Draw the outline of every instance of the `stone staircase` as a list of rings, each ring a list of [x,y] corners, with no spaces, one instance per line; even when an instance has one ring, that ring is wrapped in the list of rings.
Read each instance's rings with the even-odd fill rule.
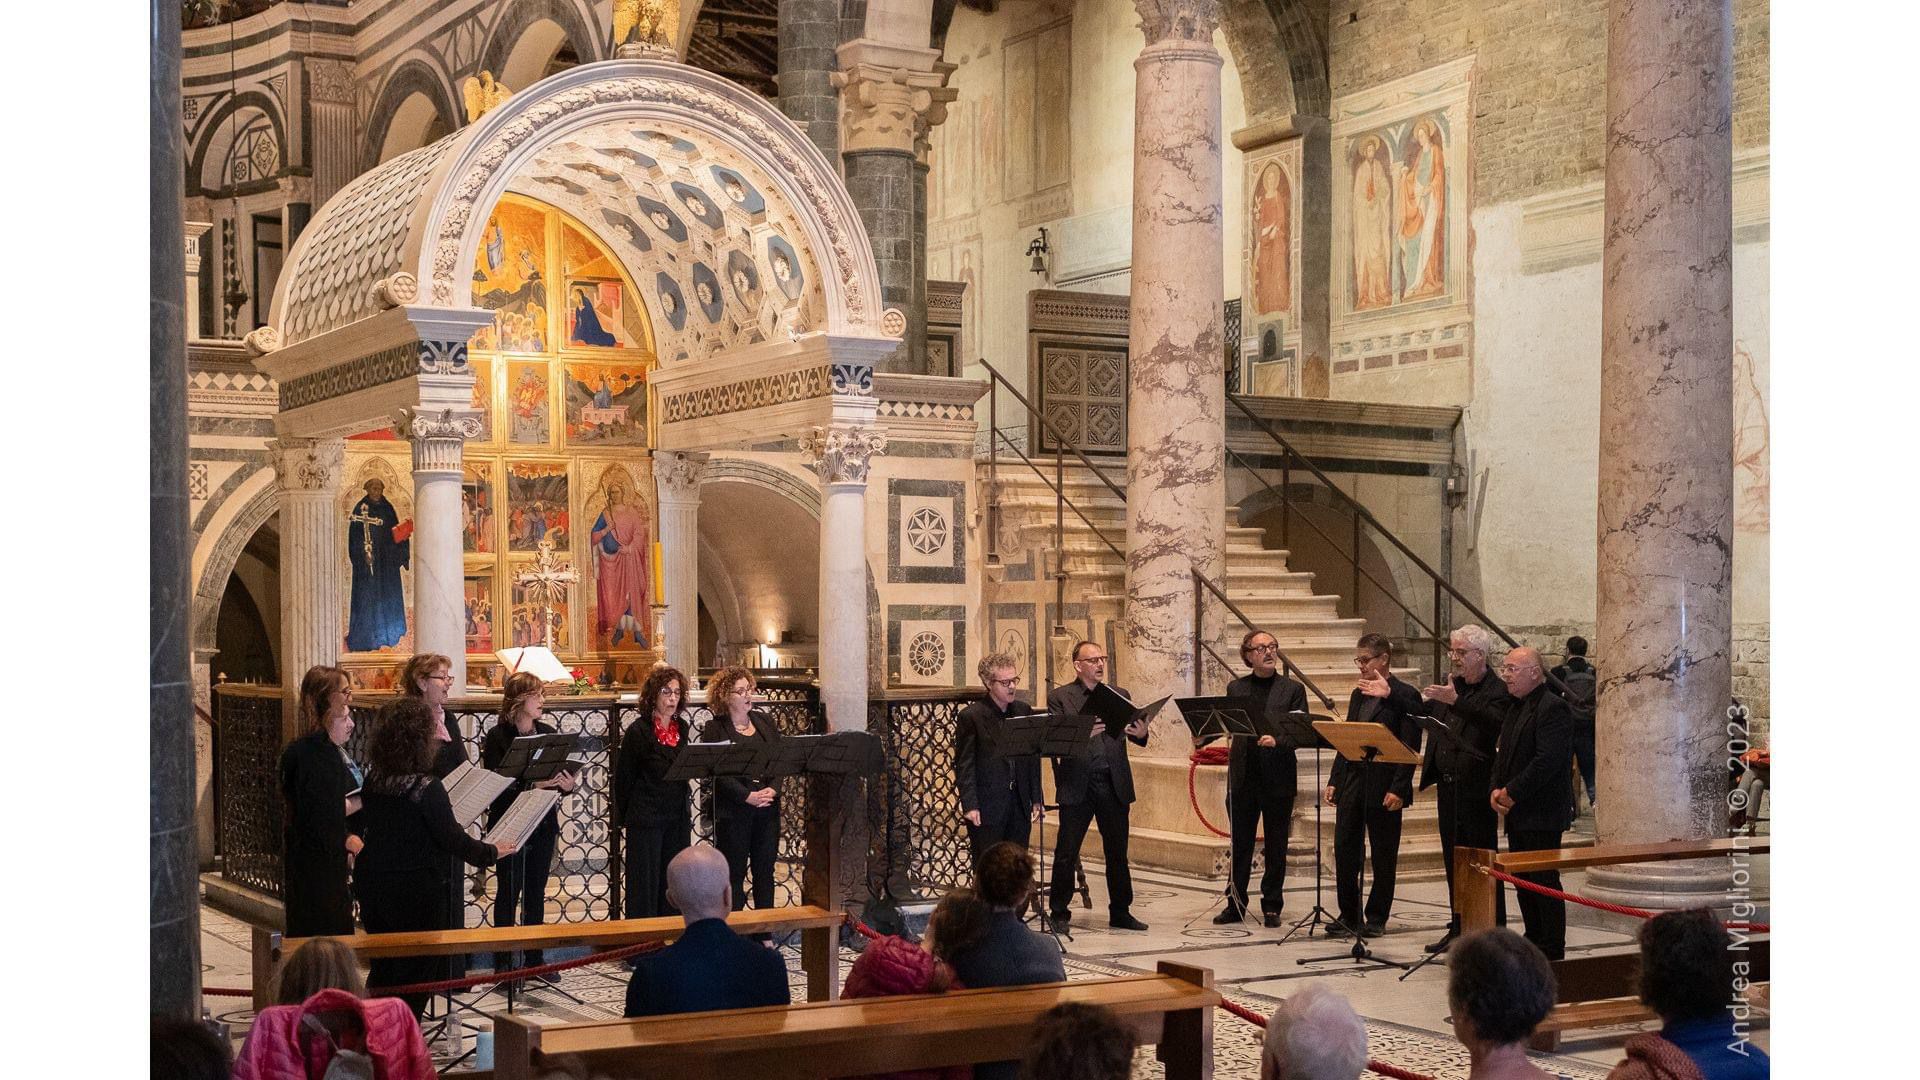
[[[1354,641],[1367,629],[1363,619],[1339,617],[1340,596],[1315,591],[1313,574],[1290,568],[1287,551],[1266,547],[1263,529],[1236,527],[1230,506],[1221,509],[1227,516],[1224,591],[1255,624],[1275,636],[1287,657],[1332,701],[1331,709],[1309,694],[1310,708],[1342,717],[1357,674],[1352,658]],[[1225,830],[1225,768],[1203,767],[1194,774],[1190,800],[1186,732],[1170,709],[1155,725],[1155,744],[1134,754],[1133,767],[1139,798],[1132,811],[1130,852],[1134,863],[1224,880],[1228,866],[1228,841],[1209,832],[1193,812],[1197,801],[1211,823]],[[1107,545],[1125,549],[1125,503],[1088,470],[1077,465],[1066,470],[1062,489],[1086,521],[1071,508],[1064,512],[1061,547],[1068,604],[1085,603],[1096,626],[1120,617],[1125,593],[1123,560]],[[1047,481],[1017,462],[1000,467],[995,498],[1000,517],[1000,552],[1005,563],[1031,558],[1034,578],[1024,587],[1042,589],[1051,603],[1052,583],[1045,571],[1055,546],[1055,495]],[[1417,795],[1404,826],[1399,871],[1402,878],[1417,879],[1442,873],[1432,791]],[[1312,755],[1303,754],[1289,853],[1290,882],[1311,874],[1314,858],[1314,771]],[[1224,613],[1212,648],[1239,673],[1245,673],[1237,648],[1246,628],[1230,613]],[[1333,816],[1329,807],[1322,824],[1323,861],[1331,873]],[[1223,690],[1227,675],[1212,671],[1207,681],[1212,692]],[[1124,488],[1124,467],[1117,461],[1105,474]],[[991,604],[1009,584],[988,582],[985,595]],[[1088,858],[1098,860],[1098,839],[1090,837],[1083,849]],[[1322,768],[1331,768],[1332,754],[1324,753]],[[1413,680],[1412,668],[1396,673]],[[1115,677],[1125,686],[1124,668]]]

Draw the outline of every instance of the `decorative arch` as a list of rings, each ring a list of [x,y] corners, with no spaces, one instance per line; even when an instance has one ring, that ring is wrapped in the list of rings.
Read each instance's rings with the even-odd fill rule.
[[[277,486],[272,482],[272,469],[262,469],[252,483],[232,495],[233,500],[245,499],[236,513],[226,521],[211,520],[200,536],[193,562],[201,568],[192,595],[191,628],[192,648],[197,651],[214,649],[220,604],[230,578],[241,554],[257,532],[280,509]],[[248,488],[254,489],[250,497],[242,495]]]
[[[444,76],[425,60],[417,57],[404,62],[394,70],[381,90],[369,115],[366,141],[363,151],[364,167],[371,169],[382,163],[382,155],[395,121],[410,98],[420,94],[432,106],[434,118],[450,133],[459,129],[461,115],[456,103],[453,89]],[[388,161],[400,154],[388,155]]]
[[[517,92],[545,77],[544,66],[561,44],[568,45],[583,64],[603,58],[605,32],[582,5],[572,0],[520,0],[506,6],[482,51],[479,69],[493,72],[496,78]],[[534,78],[527,78],[515,66],[526,47],[542,51],[541,69]]]
[[[259,123],[263,123],[270,134],[282,165],[286,155],[285,125],[277,102],[263,92],[250,90],[228,97],[203,122],[201,128],[204,136],[194,151],[186,173],[198,190],[188,194],[211,194],[226,190],[223,181],[224,166],[236,139]]]
[[[821,514],[820,496],[817,484],[801,478],[790,471],[758,460],[714,455],[702,472],[701,485],[723,482],[741,483],[759,487],[783,496],[797,504],[817,520]]]

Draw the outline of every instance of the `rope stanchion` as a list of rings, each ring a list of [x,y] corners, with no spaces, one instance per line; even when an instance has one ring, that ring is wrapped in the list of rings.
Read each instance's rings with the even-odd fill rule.
[[[1369,1059],[1367,1066],[1368,1071],[1397,1080],[1435,1080],[1434,1077],[1402,1068],[1376,1059]],[[1254,1011],[1229,1000],[1223,996],[1219,1006],[1223,1010],[1263,1030],[1268,1026],[1268,1018]]]
[[[1497,880],[1512,884],[1519,888],[1598,910],[1645,919],[1649,919],[1662,912],[1611,903],[1581,896],[1523,879],[1510,873],[1489,867],[1475,867],[1480,871]],[[1770,934],[1770,924],[1744,921],[1725,921],[1722,925],[1729,929],[1736,929]]]

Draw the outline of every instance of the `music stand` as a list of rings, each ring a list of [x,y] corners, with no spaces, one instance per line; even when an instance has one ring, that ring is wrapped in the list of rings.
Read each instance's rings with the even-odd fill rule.
[[[879,738],[867,732],[849,731],[812,735],[786,736],[776,750],[776,761],[781,760],[780,749],[794,744],[804,749],[804,761],[800,772],[815,775],[873,775],[882,771],[884,763],[883,748]],[[777,766],[769,775],[793,775],[778,770]]]
[[[501,761],[491,770],[532,784],[550,779],[559,772],[584,769],[584,763],[571,761],[569,755],[580,746],[581,736],[577,733],[555,733],[515,737]]]
[[[1232,696],[1177,698],[1174,703],[1196,741],[1238,737],[1258,737],[1261,733],[1254,718],[1264,716],[1265,709],[1255,698]]]
[[[1473,760],[1487,761],[1487,756],[1470,745],[1452,728],[1436,717],[1427,715],[1412,715],[1412,719],[1444,750],[1461,754]],[[1415,972],[1439,959],[1446,951],[1442,950],[1430,953],[1407,970],[1398,980],[1403,981]],[[1456,794],[1452,801],[1452,825],[1456,846],[1460,837],[1460,811],[1463,800]],[[1449,888],[1449,934],[1452,934],[1452,921],[1455,916],[1454,898]],[[1443,778],[1441,782],[1452,784],[1457,781]]]
[[[1386,726],[1377,722],[1335,721],[1315,721],[1311,727],[1342,756],[1359,764],[1420,764],[1420,755],[1400,741]],[[1369,962],[1406,970],[1410,965],[1376,956],[1367,948],[1362,926],[1347,926],[1354,943],[1347,953],[1335,956],[1302,958],[1296,961],[1300,965],[1345,957],[1358,962]],[[1364,851],[1360,863],[1360,891],[1364,896],[1367,857]]]
[[[1317,722],[1332,722],[1333,718],[1305,712],[1290,712],[1272,719],[1279,745],[1295,750],[1312,748],[1315,754],[1315,784],[1312,796],[1315,810],[1315,902],[1307,914],[1295,922],[1275,945],[1283,945],[1304,928],[1309,936],[1324,920],[1331,925],[1336,916],[1323,907],[1324,860],[1321,855],[1323,849],[1323,821],[1324,807],[1321,751],[1333,748],[1316,729]]]
[[[749,743],[721,742],[683,744],[663,778],[670,781],[685,781],[732,777],[747,777],[763,775],[766,771],[768,755],[763,751],[763,745],[757,741]]]

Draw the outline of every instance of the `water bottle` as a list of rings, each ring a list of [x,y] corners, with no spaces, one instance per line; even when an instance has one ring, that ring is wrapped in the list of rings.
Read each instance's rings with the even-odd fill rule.
[[[475,1036],[475,1048],[473,1066],[475,1070],[492,1070],[494,1066],[494,1033],[489,1021],[479,1021]]]

